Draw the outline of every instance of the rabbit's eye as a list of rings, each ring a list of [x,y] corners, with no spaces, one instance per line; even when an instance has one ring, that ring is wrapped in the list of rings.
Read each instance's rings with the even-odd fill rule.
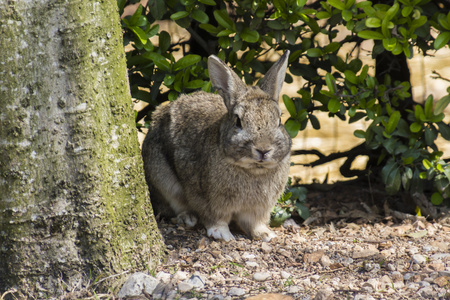
[[[240,116],[235,115],[236,119],[235,122],[235,126],[240,129],[242,129],[242,126],[241,121],[239,117]]]

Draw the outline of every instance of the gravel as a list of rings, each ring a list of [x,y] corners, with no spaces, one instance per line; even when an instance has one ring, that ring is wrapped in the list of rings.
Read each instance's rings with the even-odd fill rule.
[[[139,299],[183,299],[229,300],[236,299],[267,300],[316,299],[320,300],[337,299],[450,299],[450,223],[448,217],[431,223],[421,217],[410,216],[404,220],[392,217],[373,206],[373,213],[367,214],[367,205],[363,207],[358,201],[339,203],[339,199],[348,198],[359,193],[349,189],[348,193],[339,198],[340,194],[326,203],[310,207],[311,214],[317,220],[305,226],[295,219],[290,219],[286,227],[273,228],[278,237],[268,242],[250,240],[237,229],[230,227],[237,240],[226,243],[208,238],[204,229],[200,225],[190,230],[163,220],[158,223],[168,249],[168,259],[165,263],[142,278],[151,280],[156,287],[150,294],[148,289]],[[133,289],[133,284],[127,282],[123,286]],[[318,195],[310,195],[314,199],[326,199]],[[119,297],[125,297],[122,290]]]

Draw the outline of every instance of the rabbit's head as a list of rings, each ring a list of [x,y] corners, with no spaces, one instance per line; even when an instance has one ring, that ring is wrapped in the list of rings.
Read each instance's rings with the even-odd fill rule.
[[[223,62],[215,56],[210,56],[208,60],[209,73],[212,85],[222,97],[228,112],[221,126],[220,138],[221,146],[228,162],[248,170],[253,173],[262,174],[278,166],[281,162],[285,163],[289,158],[291,140],[280,120],[281,112],[278,103],[278,99],[285,76],[289,52],[287,50],[282,57],[275,63],[262,80],[259,86],[246,86],[240,78]]]

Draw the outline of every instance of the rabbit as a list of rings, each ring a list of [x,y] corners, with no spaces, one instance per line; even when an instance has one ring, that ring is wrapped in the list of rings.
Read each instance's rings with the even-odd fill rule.
[[[176,220],[183,223],[188,227],[194,227],[198,221],[206,227],[208,237],[228,241],[235,239],[228,226],[233,219],[245,233],[254,239],[269,241],[276,236],[268,227],[271,211],[278,198],[283,192],[288,179],[290,160],[291,139],[280,120],[281,111],[277,102],[285,76],[289,54],[287,50],[282,57],[274,64],[261,81],[259,86],[248,86],[221,60],[212,54],[208,59],[208,66],[211,83],[217,94],[200,91],[189,95],[180,95],[178,99],[166,105],[161,105],[154,111],[149,130],[143,142],[142,151],[146,181],[149,186],[150,196],[154,210],[164,216],[176,216]]]

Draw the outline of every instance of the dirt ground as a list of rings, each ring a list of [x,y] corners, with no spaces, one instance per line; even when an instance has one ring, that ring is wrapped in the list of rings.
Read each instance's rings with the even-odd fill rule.
[[[245,299],[256,295],[253,299],[450,299],[450,222],[448,212],[441,215],[440,220],[428,220],[398,211],[408,204],[394,205],[398,199],[387,197],[382,189],[361,184],[347,184],[331,189],[327,186],[309,187],[307,203],[311,212],[311,218],[303,225],[300,219],[291,219],[281,227],[274,229],[278,237],[269,242],[251,240],[237,230],[232,231],[238,239],[228,243],[211,240],[201,226],[191,230],[166,221],[160,221],[160,229],[169,251],[169,260],[152,274],[162,282],[163,289],[160,294],[147,295],[147,299],[161,298],[166,299]],[[200,284],[192,283],[195,278]]]

